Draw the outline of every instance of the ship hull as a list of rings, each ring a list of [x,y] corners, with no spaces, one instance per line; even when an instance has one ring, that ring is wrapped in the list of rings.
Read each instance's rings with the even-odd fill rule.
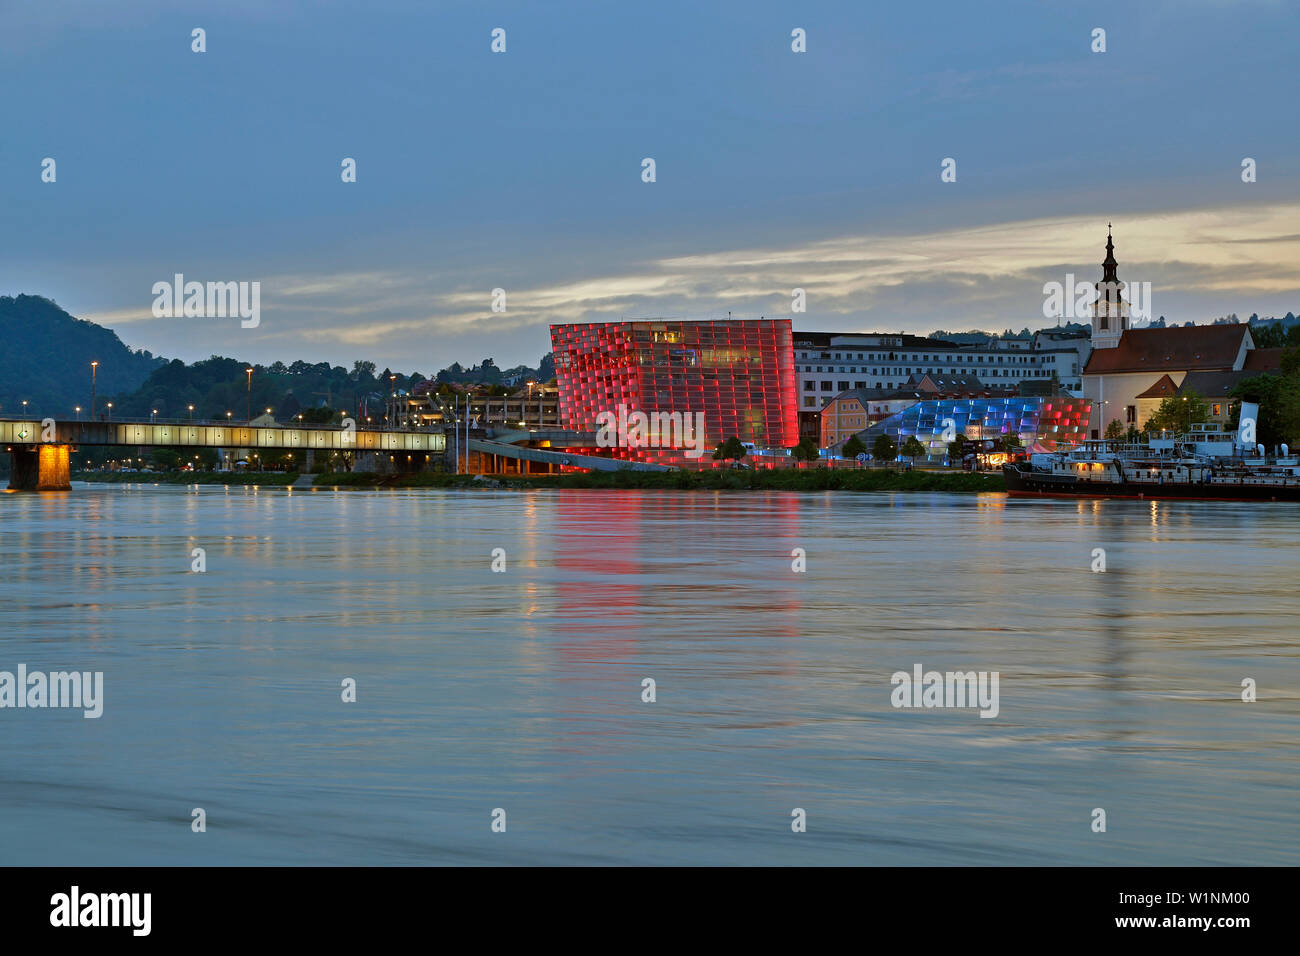
[[[1009,495],[1028,497],[1103,498],[1119,498],[1151,500],[1181,499],[1188,500],[1279,501],[1300,501],[1300,483],[1287,485],[1236,484],[1227,482],[1197,483],[1100,482],[1034,472],[1024,472],[1007,465],[1003,471]]]

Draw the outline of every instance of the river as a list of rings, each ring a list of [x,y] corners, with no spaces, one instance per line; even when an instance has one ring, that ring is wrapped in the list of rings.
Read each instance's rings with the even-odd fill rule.
[[[87,720],[79,709],[0,708],[0,863],[119,865],[234,864],[1298,864],[1300,504],[1021,500],[999,495],[363,490],[81,485],[68,494],[0,494],[0,670],[103,672],[102,716]],[[998,673],[998,709],[893,707],[891,674],[924,670]],[[1242,701],[1242,680],[1255,681],[1258,700]]]

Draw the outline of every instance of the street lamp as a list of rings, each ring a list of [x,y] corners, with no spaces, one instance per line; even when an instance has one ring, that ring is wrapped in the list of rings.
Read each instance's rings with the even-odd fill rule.
[[[247,420],[251,423],[251,379],[254,369],[251,367],[247,367],[246,372],[248,377],[247,394],[247,402],[246,406],[247,416]]]
[[[192,414],[195,407],[191,404],[187,406],[189,414],[189,420],[191,424],[193,419]]]
[[[80,422],[80,418],[81,406],[75,406],[75,411],[77,415],[77,421]]]
[[[95,414],[95,408],[96,400],[95,396],[96,388],[96,379],[97,369],[99,362],[95,360],[91,362],[92,374],[92,398],[90,408],[90,416],[93,421]]]
[[[112,402],[108,402],[106,406],[107,408],[108,420],[111,421],[111,416],[112,412],[113,404]]]
[[[27,410],[28,400],[22,400],[21,403],[23,407],[23,417],[26,417]]]

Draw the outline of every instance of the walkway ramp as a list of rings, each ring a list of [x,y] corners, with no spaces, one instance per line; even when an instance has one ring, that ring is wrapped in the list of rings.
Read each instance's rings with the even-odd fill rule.
[[[468,443],[469,449],[476,452],[542,463],[564,465],[602,471],[673,471],[671,467],[655,463],[637,462],[605,457],[578,454],[561,450],[532,448],[495,441],[471,438]]]

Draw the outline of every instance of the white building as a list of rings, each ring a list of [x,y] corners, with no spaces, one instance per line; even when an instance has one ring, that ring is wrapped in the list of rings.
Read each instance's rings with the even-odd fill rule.
[[[1062,389],[1077,397],[1082,397],[1082,374],[1092,349],[1089,331],[1054,329],[1043,329],[1034,334],[1033,351],[1040,356],[1040,364],[1054,374]]]
[[[923,375],[967,378],[973,376],[985,385],[1004,389],[1017,387],[1021,381],[1050,381],[1054,370],[1047,360],[1034,352],[1031,339],[999,339],[983,345],[965,345],[902,333],[873,333],[845,334],[795,331],[793,338],[801,435],[820,435],[820,413],[825,404],[842,392],[858,389],[890,392]]]

